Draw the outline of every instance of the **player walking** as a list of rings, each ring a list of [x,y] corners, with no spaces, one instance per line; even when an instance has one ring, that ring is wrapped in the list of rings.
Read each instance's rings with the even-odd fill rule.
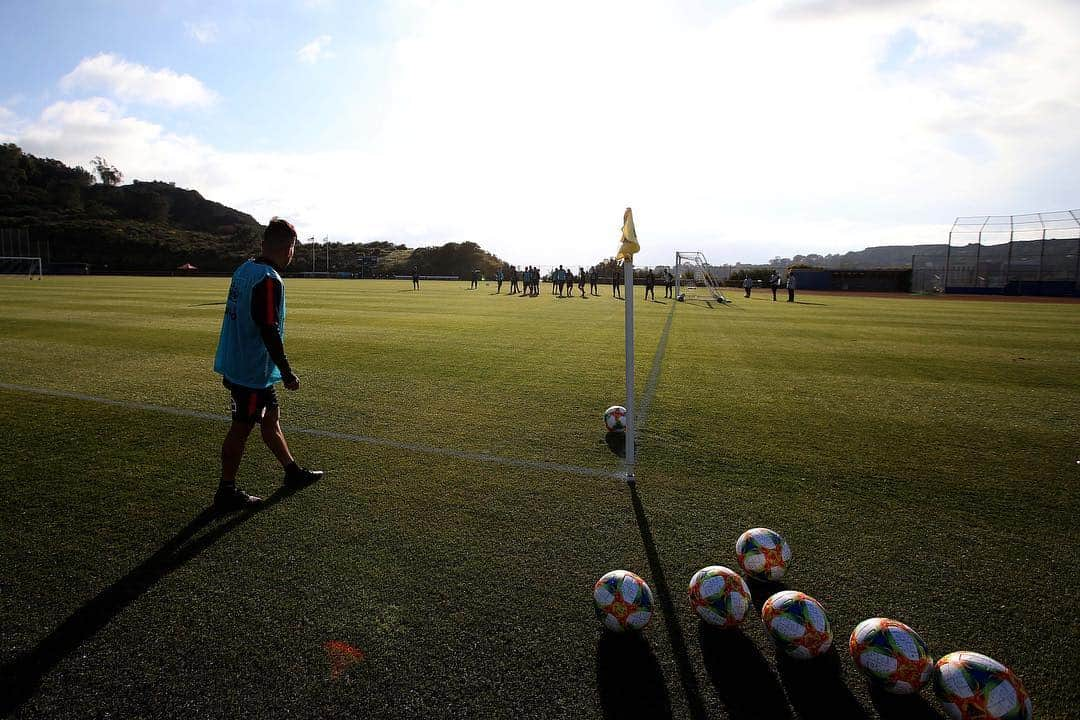
[[[213,503],[218,510],[227,511],[258,505],[262,500],[239,489],[235,481],[248,437],[256,422],[261,426],[261,438],[285,470],[284,485],[291,488],[304,487],[322,478],[323,472],[304,469],[297,464],[289,450],[280,423],[280,412],[274,386],[280,380],[288,390],[298,390],[301,382],[291,368],[284,351],[283,341],[286,310],[284,286],[280,273],[293,259],[296,230],[285,220],[274,218],[264,230],[261,256],[244,262],[233,274],[213,370],[223,376],[223,383],[232,395],[232,424],[222,445],[222,475]]]

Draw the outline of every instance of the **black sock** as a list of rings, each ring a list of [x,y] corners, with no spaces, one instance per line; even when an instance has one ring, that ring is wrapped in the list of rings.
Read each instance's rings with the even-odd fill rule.
[[[292,474],[299,471],[300,469],[297,463],[294,461],[286,465],[285,468],[286,473]]]
[[[219,490],[228,491],[235,489],[235,479],[226,481],[226,480],[222,478],[219,483]]]

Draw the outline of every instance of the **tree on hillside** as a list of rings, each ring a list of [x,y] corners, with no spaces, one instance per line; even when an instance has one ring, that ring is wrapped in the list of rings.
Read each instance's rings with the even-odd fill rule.
[[[91,166],[98,175],[102,183],[107,186],[114,186],[119,185],[123,178],[121,171],[117,168],[109,164],[106,159],[100,156],[96,156],[91,163]]]

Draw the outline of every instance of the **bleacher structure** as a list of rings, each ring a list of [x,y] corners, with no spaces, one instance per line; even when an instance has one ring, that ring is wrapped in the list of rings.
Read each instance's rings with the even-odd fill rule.
[[[696,251],[676,251],[674,270],[675,278],[675,296],[679,301],[696,300],[715,301],[721,303],[730,302],[723,293],[722,286],[711,271],[711,267],[703,253]],[[691,279],[687,280],[682,277],[687,271],[691,272]]]

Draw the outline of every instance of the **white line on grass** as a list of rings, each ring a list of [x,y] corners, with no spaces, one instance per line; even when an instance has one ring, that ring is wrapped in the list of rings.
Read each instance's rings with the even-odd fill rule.
[[[472,461],[531,469],[564,472],[584,476],[623,479],[624,473],[609,470],[542,461],[525,460],[398,441],[331,431],[283,425],[283,429],[291,433],[336,439],[344,441]],[[71,399],[150,412],[221,422],[231,421],[228,416],[185,409],[154,405],[140,402],[99,397],[70,391],[22,386],[4,383],[0,383],[0,389],[18,392]]]

